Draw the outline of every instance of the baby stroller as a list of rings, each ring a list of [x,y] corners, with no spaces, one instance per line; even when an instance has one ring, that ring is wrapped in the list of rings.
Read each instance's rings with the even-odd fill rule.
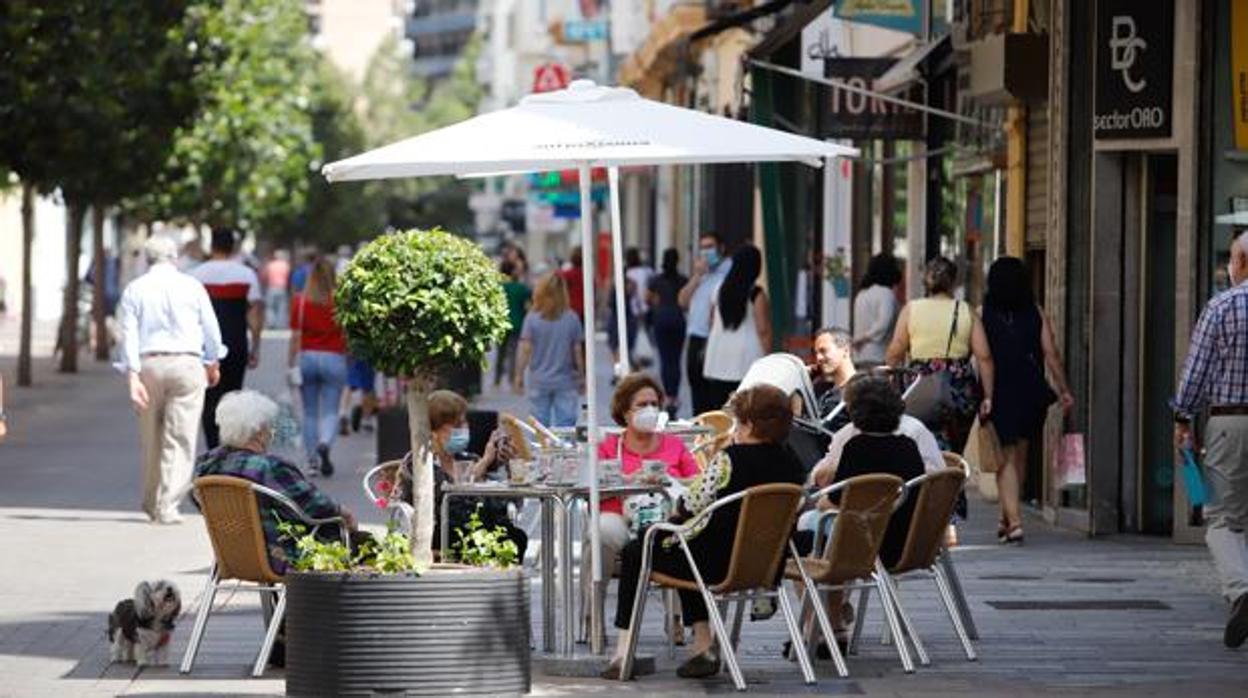
[[[738,389],[743,390],[760,384],[771,385],[800,401],[800,408],[796,412],[788,443],[798,457],[807,473],[825,455],[832,436],[832,431],[824,426],[824,415],[818,414],[818,403],[807,366],[798,356],[786,353],[775,353],[756,360],[749,368]]]

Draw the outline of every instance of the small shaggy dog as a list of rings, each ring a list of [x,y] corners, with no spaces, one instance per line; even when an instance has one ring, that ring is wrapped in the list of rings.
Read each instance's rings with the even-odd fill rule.
[[[181,611],[180,593],[172,582],[161,580],[154,583],[142,582],[135,588],[133,599],[120,600],[109,617],[107,636],[111,644],[110,659],[115,662],[136,662],[138,666],[167,664],[166,658],[168,647],[176,621]]]

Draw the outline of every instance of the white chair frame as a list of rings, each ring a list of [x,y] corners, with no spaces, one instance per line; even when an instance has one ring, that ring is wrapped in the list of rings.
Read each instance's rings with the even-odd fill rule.
[[[251,675],[255,678],[262,677],[286,611],[286,590],[284,584],[267,584],[249,583],[234,579],[234,590],[260,593],[265,612],[267,624],[264,639],[253,666]],[[180,674],[191,673],[217,592],[227,585],[228,580],[221,581],[214,551],[214,560],[209,572],[207,583],[201,596],[191,636],[180,666]],[[258,484],[248,482],[252,491],[277,502],[303,524],[310,527],[313,534],[323,525],[338,524],[342,542],[349,547],[350,541],[343,516],[316,519],[309,516],[293,501],[281,493]],[[268,605],[271,601],[267,594],[275,594],[277,598],[270,615]]]
[[[758,598],[777,598],[783,612],[793,646],[798,649],[798,660],[806,685],[814,685],[816,678],[792,606],[780,583],[773,589],[762,588],[725,594],[713,593],[704,580],[689,545],[688,536],[698,526],[723,507],[742,500],[751,492],[747,489],[719,500],[683,524],[657,523],[648,528],[643,539],[642,561],[625,654],[620,673],[621,681],[631,678],[643,619],[646,599],[651,583],[653,547],[659,532],[672,534],[679,543],[686,557],[696,584],[706,604],[711,627],[736,690],[745,691],[747,686],[736,656],[736,649],[739,641],[745,603]],[[729,633],[722,616],[729,602],[737,602],[733,631]]]

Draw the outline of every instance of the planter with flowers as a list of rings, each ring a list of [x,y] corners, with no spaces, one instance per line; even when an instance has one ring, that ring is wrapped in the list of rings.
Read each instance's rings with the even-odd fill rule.
[[[339,545],[302,537],[295,571],[287,575],[287,694],[292,695],[502,695],[527,693],[530,685],[530,590],[512,546],[496,531],[483,530],[478,521],[459,532],[458,557],[471,565],[432,565],[433,493],[432,467],[416,467],[412,475],[412,540],[393,530],[375,546],[352,553]],[[507,308],[497,271],[474,243],[442,230],[397,232],[380,237],[358,252],[341,277],[334,301],[352,352],[386,374],[408,378],[407,405],[414,463],[429,464],[430,443],[427,399],[435,374],[447,367],[480,360],[508,329]]]

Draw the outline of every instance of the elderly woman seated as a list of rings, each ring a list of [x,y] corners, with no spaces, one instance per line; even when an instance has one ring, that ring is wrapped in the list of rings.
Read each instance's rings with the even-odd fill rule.
[[[507,480],[507,465],[515,453],[504,431],[498,428],[491,434],[481,455],[467,453],[471,437],[467,421],[468,403],[463,397],[452,391],[438,390],[429,394],[428,405],[432,444],[430,468],[434,471],[435,528],[433,538],[435,546],[440,540],[440,514],[444,486],[455,482],[455,466],[457,461],[471,463],[464,475],[470,481]],[[511,521],[507,500],[493,497],[478,498],[453,497],[449,509],[450,542],[456,543],[455,531],[465,527],[474,511],[480,506],[479,515],[482,524],[488,528],[503,527],[507,536],[517,547],[518,559],[523,560],[527,546],[527,534]],[[401,470],[403,480],[399,488],[401,498],[408,502],[412,501],[410,485],[413,470],[412,455],[410,451],[403,459]]]
[[[220,430],[221,446],[198,457],[194,476],[222,475],[242,478],[273,490],[289,498],[311,518],[329,518],[341,516],[352,532],[353,543],[357,535],[368,536],[357,531],[356,519],[350,510],[336,503],[305,477],[299,467],[267,453],[279,411],[278,404],[257,391],[243,390],[228,393],[223,396],[216,409],[216,421]],[[280,537],[277,531],[278,517],[293,518],[283,507],[261,498],[261,516],[271,564],[276,573],[285,573],[287,561],[293,559],[296,553],[293,540]],[[324,526],[316,534],[328,540],[338,540],[339,532],[333,526]]]
[[[673,519],[685,520],[705,510],[718,500],[758,485],[777,483],[801,484],[803,477],[802,465],[784,444],[793,419],[788,395],[771,385],[759,385],[737,392],[731,399],[730,408],[737,419],[732,444],[713,459],[690,487]],[[740,506],[728,506],[710,517],[701,528],[689,537],[689,546],[704,581],[711,586],[725,579],[735,539]],[[685,624],[693,627],[694,637],[690,650],[692,657],[676,671],[681,678],[701,678],[712,676],[719,671],[720,663],[714,652],[708,612],[702,594],[682,589],[679,593]],[[635,539],[623,548],[615,625],[622,631],[617,648],[617,655],[603,674],[604,678],[618,678],[628,633],[637,631],[629,627],[640,574],[643,539]],[[682,548],[668,540],[655,545],[652,558],[653,570],[681,579],[694,579]]]

